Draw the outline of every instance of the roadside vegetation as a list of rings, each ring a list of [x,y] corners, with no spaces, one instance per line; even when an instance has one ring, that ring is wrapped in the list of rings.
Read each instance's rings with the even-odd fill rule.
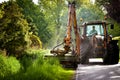
[[[48,42],[51,36],[49,28],[47,28],[47,21],[45,21],[45,19],[43,15],[44,14],[40,12],[39,7],[40,6],[35,5],[32,1],[28,0],[19,0],[13,1],[15,0],[11,0],[7,2],[0,3],[0,80],[70,80],[72,77],[74,73],[72,70],[64,70],[57,59],[46,59],[45,60],[44,55],[46,52],[47,51],[42,48],[46,48],[45,46]],[[18,6],[21,5],[22,3],[22,6]],[[30,5],[30,9],[29,7]]]
[[[74,73],[72,70],[67,70],[63,69],[59,63],[60,62],[56,59],[47,59],[45,60],[43,56],[46,52],[45,50],[27,50],[26,52],[21,58],[17,59],[15,58],[17,57],[11,57],[13,56],[7,57],[6,57],[2,55],[4,53],[0,52],[0,79],[3,80],[71,80]]]

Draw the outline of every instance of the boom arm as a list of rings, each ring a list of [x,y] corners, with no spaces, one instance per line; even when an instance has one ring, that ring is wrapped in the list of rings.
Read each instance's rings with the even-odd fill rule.
[[[55,53],[64,55],[65,54],[69,52],[70,50],[71,52],[70,46],[71,48],[71,37],[72,25],[74,27],[75,41],[76,42],[75,45],[76,43],[75,54],[79,56],[80,54],[80,38],[79,31],[77,27],[76,13],[75,10],[75,2],[71,2],[73,3],[69,3],[68,8],[69,6],[68,19],[67,28],[66,37],[64,38],[64,42],[65,46],[64,44],[64,50],[58,50],[60,49],[56,50],[52,50],[51,53]]]
[[[69,12],[68,16],[69,14],[68,18],[68,22],[67,31],[67,35],[65,39],[65,46],[70,47],[71,41],[71,31],[72,25],[74,27],[74,31],[76,39],[75,38],[76,42],[75,40],[76,44],[76,47],[75,52],[76,50],[75,54],[76,52],[78,56],[80,53],[80,39],[79,32],[77,26],[76,14],[75,9],[75,3],[74,2],[70,4],[69,5]]]

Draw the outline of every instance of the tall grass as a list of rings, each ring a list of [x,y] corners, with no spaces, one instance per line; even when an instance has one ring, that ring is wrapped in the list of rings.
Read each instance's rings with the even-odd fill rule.
[[[3,71],[6,70],[6,72],[2,73],[1,71],[0,72],[0,74],[2,77],[0,80],[4,79],[5,80],[71,80],[71,76],[73,75],[73,71],[63,69],[59,63],[59,61],[58,60],[53,58],[44,60],[44,58],[43,54],[47,52],[43,50],[29,50],[27,51],[26,51],[25,55],[23,55],[18,61],[17,59],[13,57],[7,58],[3,56],[0,55],[0,70],[1,70],[3,69]],[[2,64],[3,64],[8,68],[3,67],[1,69]],[[3,60],[8,60],[10,61],[5,61],[3,62]],[[8,67],[9,66],[8,65],[13,67],[10,67],[12,68]],[[7,73],[7,71],[10,72],[11,73]],[[9,71],[9,68],[11,69]],[[5,75],[3,76],[2,74],[3,74]]]

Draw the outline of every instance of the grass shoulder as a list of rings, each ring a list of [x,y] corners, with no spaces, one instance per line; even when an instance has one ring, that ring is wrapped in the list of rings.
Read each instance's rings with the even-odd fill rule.
[[[3,66],[4,64],[4,67],[0,68],[0,76],[1,80],[3,79],[18,80],[71,80],[72,76],[73,78],[74,72],[73,70],[67,70],[63,68],[62,67],[57,59],[51,58],[53,59],[46,59],[45,61],[43,54],[49,53],[48,52],[48,50],[44,50],[40,49],[41,50],[35,50],[29,49],[28,51],[27,49],[23,56],[19,59],[13,58],[11,60],[11,56],[10,58],[2,55],[0,55],[0,59],[2,63],[1,65],[0,63],[0,66]],[[6,67],[6,70],[3,74],[2,72]],[[16,66],[14,63],[15,61],[17,64]],[[8,72],[9,70],[9,74]]]

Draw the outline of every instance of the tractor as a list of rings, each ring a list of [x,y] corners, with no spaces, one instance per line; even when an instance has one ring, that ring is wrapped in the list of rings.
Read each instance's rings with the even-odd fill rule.
[[[87,22],[83,23],[81,30],[81,38],[80,51],[81,49],[80,55],[81,53],[80,58],[80,62],[84,64],[84,63],[88,63],[89,62],[89,58],[101,58],[103,59],[103,63],[106,64],[117,64],[119,60],[119,49],[117,43],[119,41],[115,40],[112,40],[112,35],[110,35],[108,34],[108,30],[109,28],[112,29],[114,28],[114,25],[105,21],[90,21],[92,22]]]
[[[119,41],[115,40],[112,40],[112,36],[108,34],[108,28],[114,29],[114,25],[108,22],[104,21],[95,21],[85,22],[80,26],[77,25],[76,13],[75,8],[75,2],[70,3],[69,1],[68,10],[69,8],[68,15],[68,19],[66,35],[64,38],[62,43],[56,46],[50,51],[53,55],[53,56],[58,58],[59,59],[61,64],[63,64],[63,66],[69,66],[76,67],[78,63],[84,64],[88,64],[90,58],[102,58],[104,64],[117,64],[119,60],[119,49],[117,43]],[[74,29],[74,31],[75,39],[73,39],[72,33],[72,29]],[[63,49],[60,49],[59,46],[60,46],[63,45]]]

